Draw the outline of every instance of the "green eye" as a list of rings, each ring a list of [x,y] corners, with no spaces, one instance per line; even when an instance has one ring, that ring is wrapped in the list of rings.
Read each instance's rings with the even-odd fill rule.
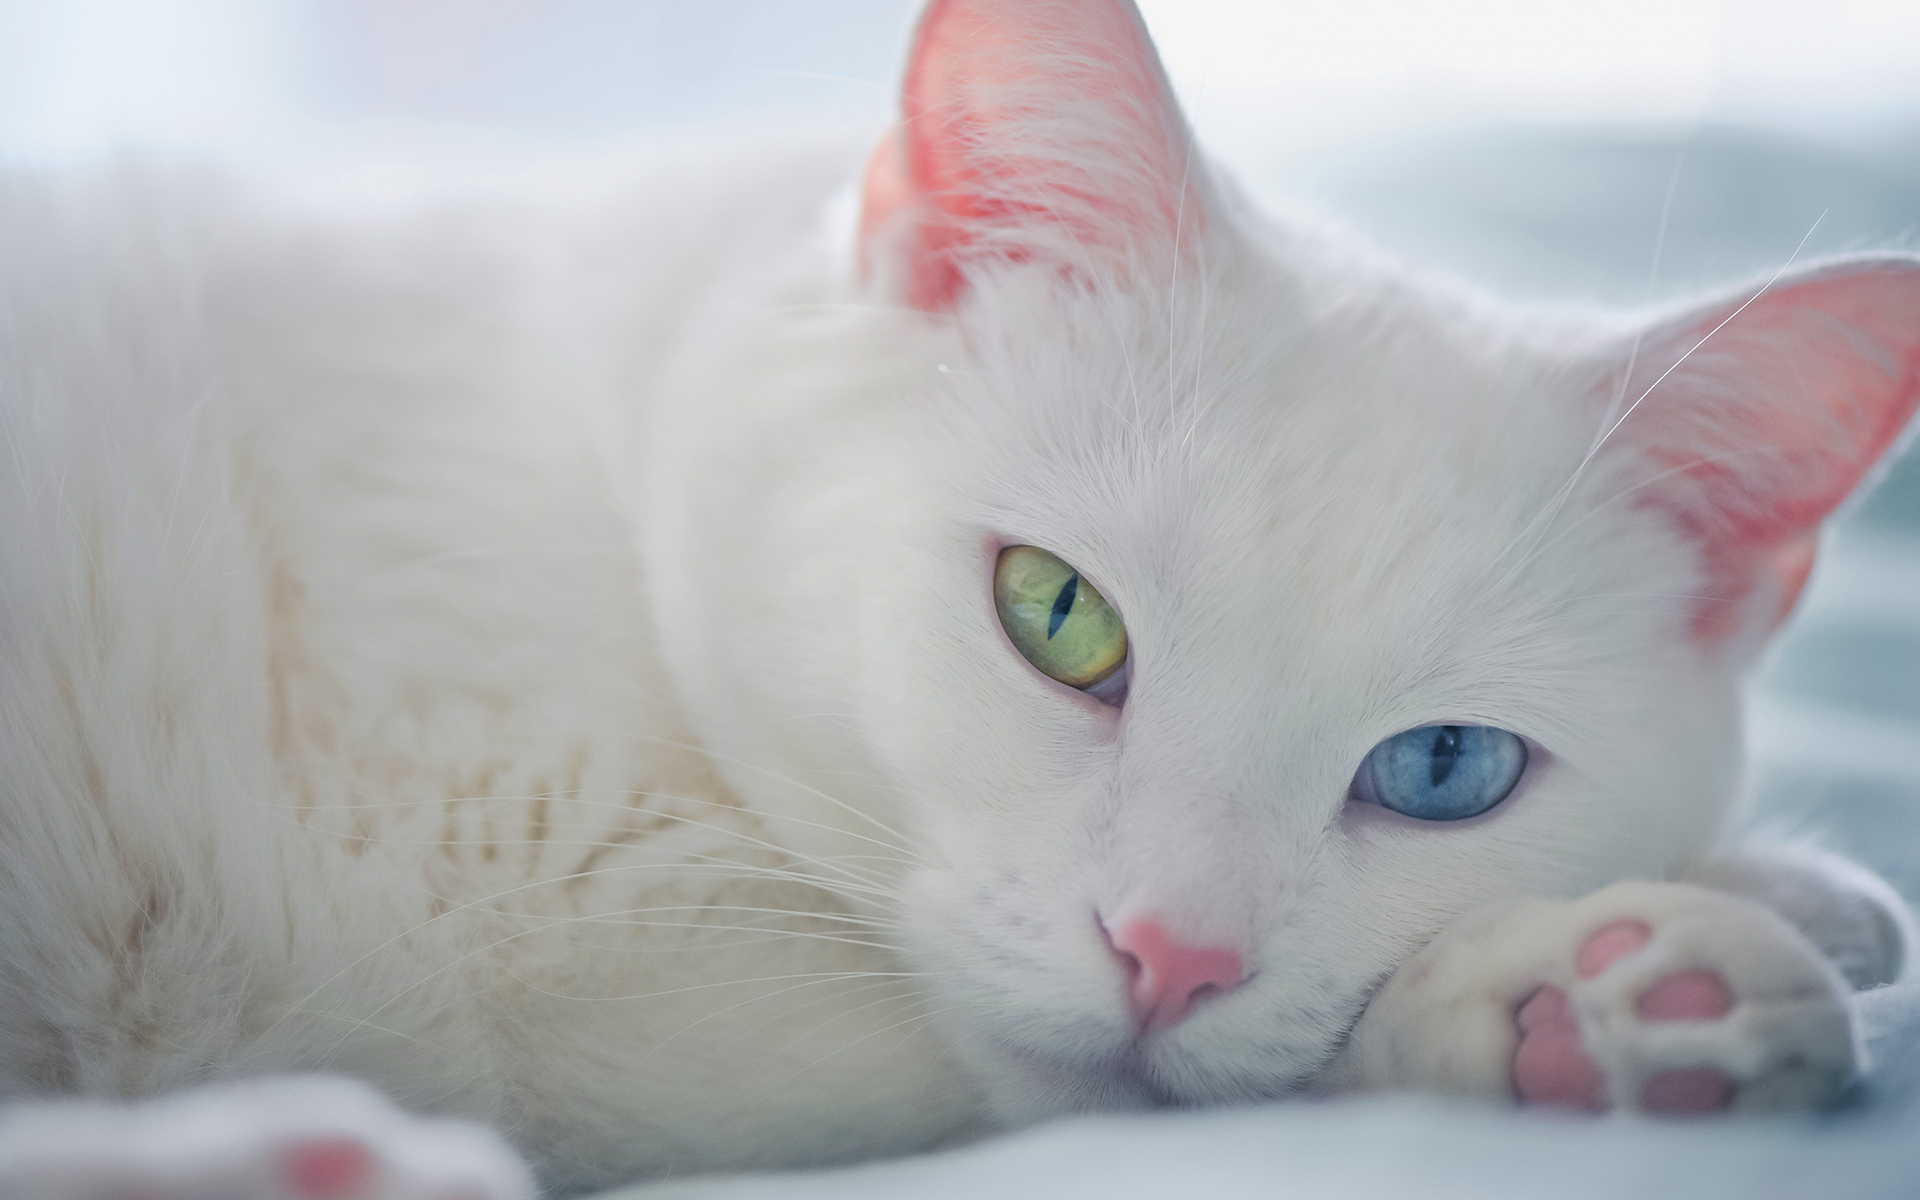
[[[995,575],[995,601],[1001,623],[1016,648],[1038,669],[1053,679],[1078,689],[1091,688],[1114,674],[1127,658],[1127,637],[1121,618],[1075,569],[1056,556],[1036,547],[1022,545],[1003,548],[998,558]]]

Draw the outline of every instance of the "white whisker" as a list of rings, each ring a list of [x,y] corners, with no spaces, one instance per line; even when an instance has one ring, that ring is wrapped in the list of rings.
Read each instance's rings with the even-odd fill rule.
[[[723,761],[797,788],[841,809],[896,839],[895,849],[906,849],[910,841],[905,835],[868,814],[813,787],[769,769],[731,756],[720,754],[697,745],[643,734],[633,734],[638,739],[672,746],[703,754],[717,761]]]

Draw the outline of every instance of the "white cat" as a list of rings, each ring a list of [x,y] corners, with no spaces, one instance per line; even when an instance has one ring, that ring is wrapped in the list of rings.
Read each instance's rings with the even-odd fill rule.
[[[27,1196],[527,1196],[513,1155],[476,1130],[399,1118],[361,1089],[318,1077],[235,1084],[125,1108],[99,1103],[278,1073],[347,1074],[414,1111],[472,1117],[501,1130],[556,1193],[669,1172],[836,1161],[909,1150],[1072,1111],[1218,1104],[1329,1090],[1427,1088],[1495,1100],[1654,1110],[1815,1107],[1864,1067],[1846,994],[1904,971],[1912,927],[1898,897],[1863,870],[1808,849],[1728,850],[1716,841],[1740,780],[1738,683],[1808,575],[1819,525],[1893,445],[1920,398],[1920,258],[1886,255],[1817,264],[1651,319],[1514,311],[1403,269],[1309,221],[1258,216],[1195,153],[1138,16],[1126,0],[933,0],[914,39],[900,120],[843,206],[848,161],[799,151],[707,174],[658,169],[650,193],[588,211],[442,207],[403,219],[271,219],[199,182],[128,173],[0,184],[0,567],[0,1092],[47,1099],[0,1122],[0,1189]]]

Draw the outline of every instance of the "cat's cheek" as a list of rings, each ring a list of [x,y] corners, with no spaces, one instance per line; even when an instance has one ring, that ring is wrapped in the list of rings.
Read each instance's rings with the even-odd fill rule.
[[[1406,815],[1350,794],[1345,802],[1340,818],[1340,826],[1350,837],[1471,834],[1499,821],[1514,819],[1538,805],[1552,785],[1552,778],[1565,769],[1550,752],[1532,739],[1523,737],[1528,757],[1525,769],[1509,794],[1484,812],[1456,820],[1424,820]]]

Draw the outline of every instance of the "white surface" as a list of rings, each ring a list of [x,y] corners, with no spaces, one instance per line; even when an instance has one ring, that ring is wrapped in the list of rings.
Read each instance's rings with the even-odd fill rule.
[[[1119,1117],[1065,1123],[944,1155],[810,1175],[723,1179],[631,1189],[604,1200],[878,1200],[1046,1200],[1083,1196],[1111,1200],[1186,1197],[1226,1200],[1311,1197],[1315,1200],[1544,1200],[1705,1200],[1717,1196],[1755,1200],[1910,1200],[1920,1192],[1920,1117],[1907,1104],[1913,1083],[1911,1062],[1886,1077],[1900,1092],[1867,1109],[1814,1121],[1574,1119],[1466,1108],[1406,1097],[1330,1103],[1295,1102],[1236,1112]],[[1874,1049],[1885,1060],[1911,1060],[1920,1048],[1920,986],[1904,985],[1868,997]]]

